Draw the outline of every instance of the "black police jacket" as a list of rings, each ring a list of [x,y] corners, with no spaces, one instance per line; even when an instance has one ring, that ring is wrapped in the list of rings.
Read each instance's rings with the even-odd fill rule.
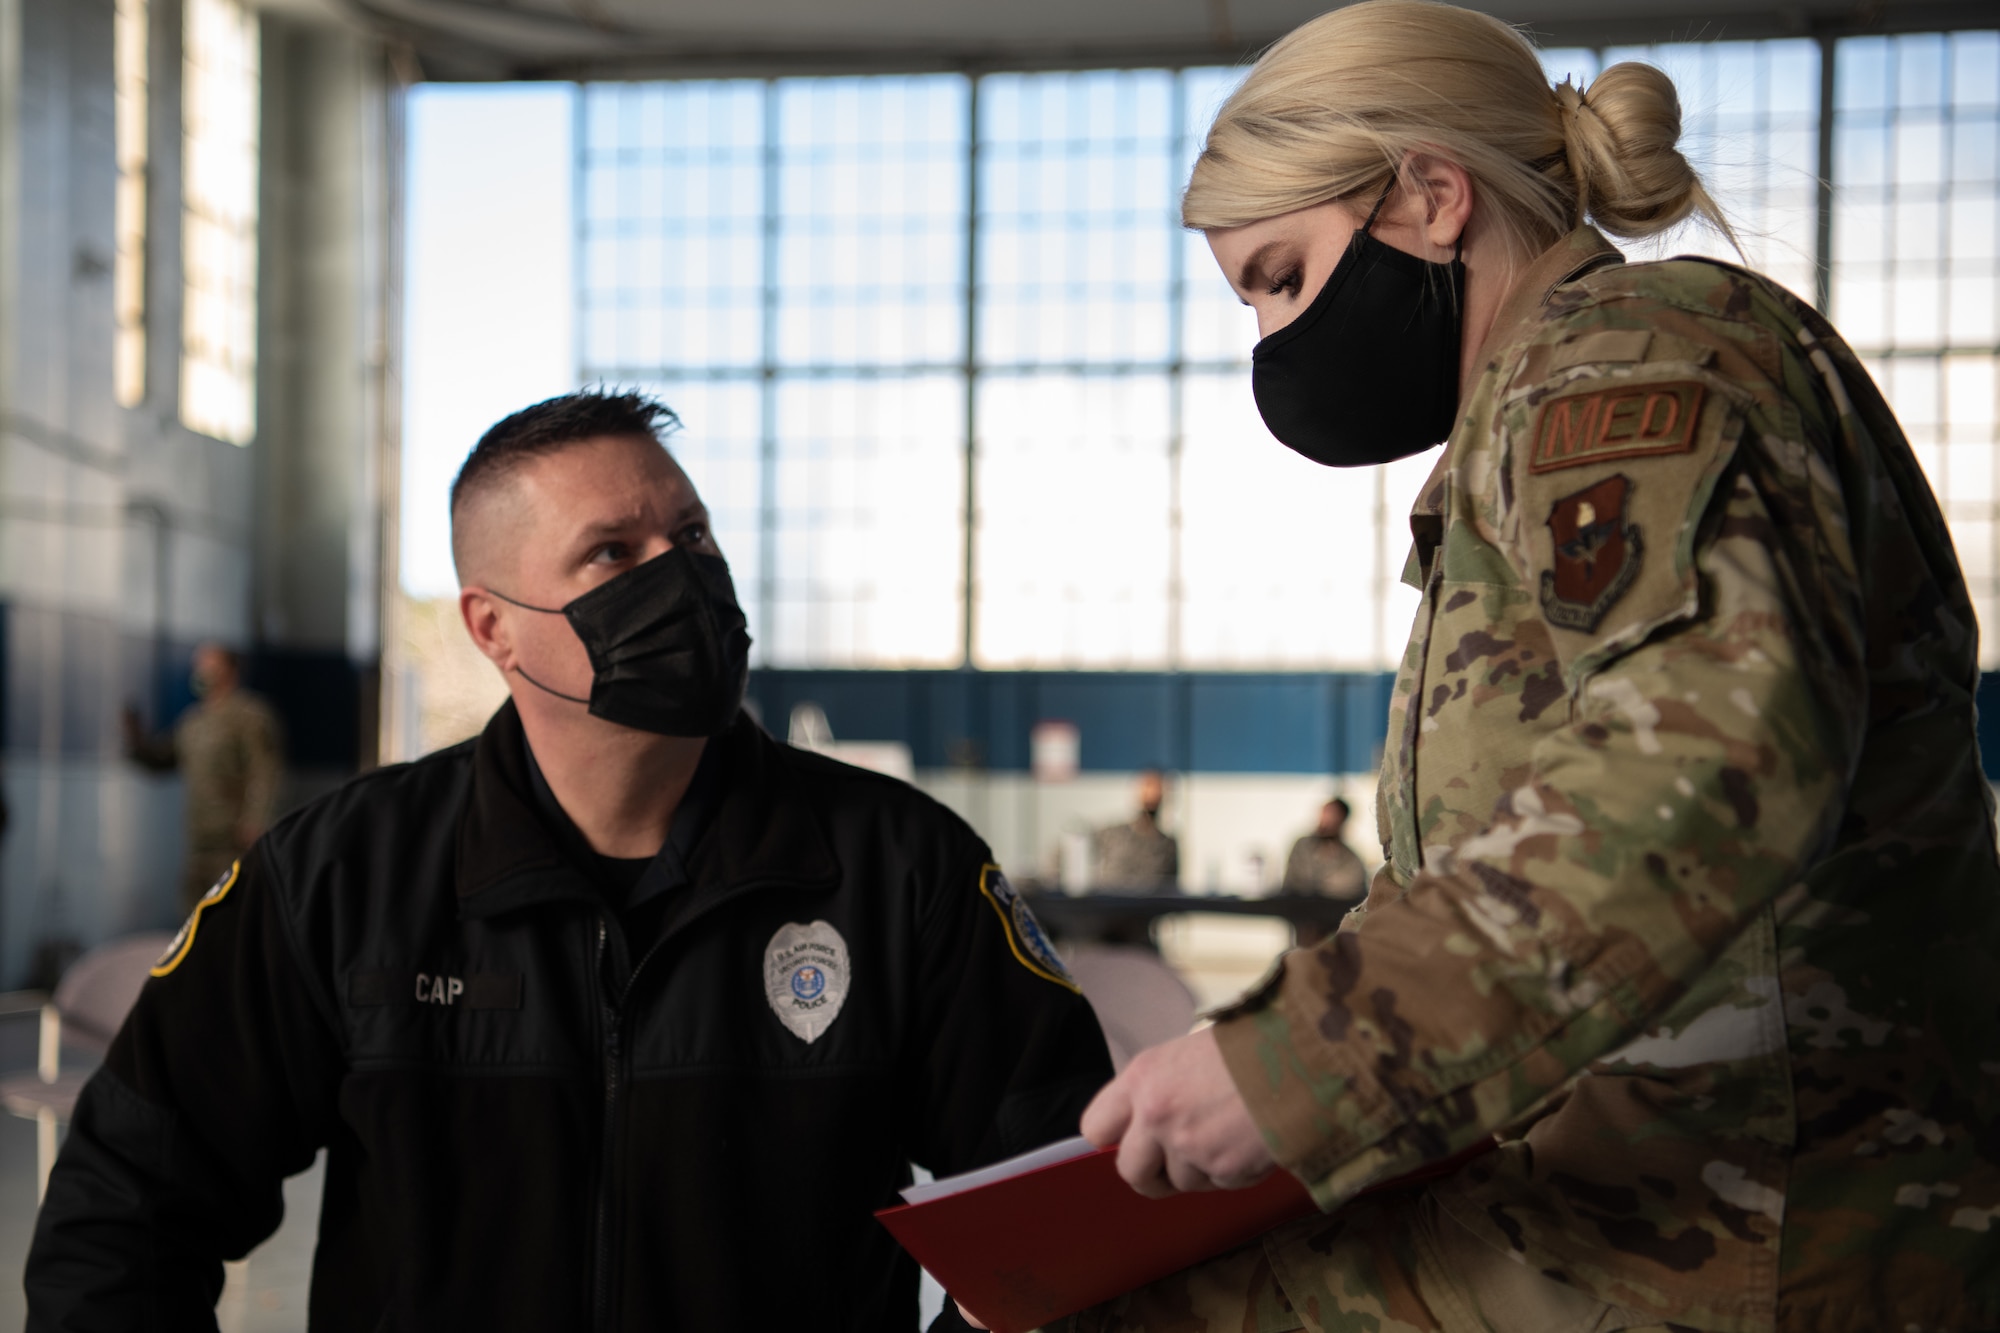
[[[309,1313],[313,1330],[733,1330],[755,1327],[914,1329],[916,1270],[870,1213],[893,1202],[912,1162],[952,1174],[1075,1132],[1080,1109],[1111,1072],[1099,1027],[975,834],[956,817],[907,785],[777,744],[744,716],[725,737],[728,776],[648,953],[611,969],[621,924],[534,813],[518,716],[508,704],[476,741],[359,779],[277,824],[203,903],[159,967],[79,1104],[40,1215],[26,1274],[30,1330],[212,1328],[223,1260],[243,1256],[281,1221],[281,1180],[328,1152]]]

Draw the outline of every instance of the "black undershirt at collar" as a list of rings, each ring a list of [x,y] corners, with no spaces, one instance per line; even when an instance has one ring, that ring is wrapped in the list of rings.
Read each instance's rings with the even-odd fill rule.
[[[687,861],[712,818],[722,786],[721,738],[711,738],[671,822],[667,841],[653,857],[625,858],[605,856],[592,849],[553,793],[524,735],[523,744],[536,808],[570,860],[602,893],[607,906],[623,917],[660,899],[688,884]]]

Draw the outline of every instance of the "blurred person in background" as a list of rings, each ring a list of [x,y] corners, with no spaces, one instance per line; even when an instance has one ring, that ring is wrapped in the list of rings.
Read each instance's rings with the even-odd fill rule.
[[[1993,1022],[2000,1009],[2000,864],[1974,730],[1977,622],[1942,514],[1900,426],[1863,366],[1821,314],[1755,272],[1702,258],[1630,264],[1604,236],[1654,237],[1694,214],[1728,227],[1679,148],[1681,105],[1666,74],[1632,62],[1552,88],[1529,41],[1492,16],[1416,0],[1364,0],[1311,21],[1269,49],[1216,114],[1182,204],[1259,325],[1251,387],[1277,439],[1325,465],[1379,464],[1446,444],[1411,518],[1422,602],[1395,687],[1379,795],[1388,866],[1330,941],[1296,953],[1209,1029],[1141,1053],[1084,1116],[1087,1135],[1118,1146],[1121,1175],[1147,1193],[1243,1185],[1278,1164],[1330,1211],[1066,1322],[1072,1330],[1448,1333],[1637,1329],[1737,1333],[2000,1329],[2000,1097]],[[1359,1190],[1430,1164],[1448,1176],[1350,1203]]]
[[[1287,858],[1281,888],[1284,893],[1322,896],[1343,903],[1358,903],[1366,895],[1367,869],[1359,856],[1344,842],[1343,833],[1352,809],[1344,799],[1336,797],[1322,805],[1314,831],[1296,840]],[[1317,922],[1297,921],[1298,942],[1302,945],[1316,944],[1328,932]]]
[[[1345,843],[1343,833],[1352,809],[1345,800],[1336,796],[1321,807],[1314,831],[1296,840],[1287,858],[1282,883],[1283,892],[1319,895],[1343,901],[1359,901],[1366,892],[1367,869],[1358,855]]]
[[[743,709],[751,638],[701,499],[662,441],[677,418],[644,395],[581,391],[523,409],[487,431],[452,487],[452,535],[463,623],[510,693],[477,739],[365,775],[280,821],[204,899],[165,955],[80,1103],[49,1183],[26,1273],[30,1330],[213,1328],[224,1260],[241,1258],[279,1225],[283,1179],[328,1153],[308,1322],[313,1329],[724,1330],[786,1322],[773,1298],[797,1302],[808,1325],[867,1330],[915,1327],[918,1269],[871,1213],[896,1201],[914,1162],[946,1176],[1065,1137],[1112,1065],[1093,1013],[984,843],[960,819],[906,784],[775,742]]]
[[[127,756],[151,772],[179,771],[184,783],[186,843],[180,889],[181,910],[191,912],[200,897],[218,883],[272,822],[283,777],[283,732],[276,713],[265,700],[241,685],[241,659],[233,649],[214,641],[196,647],[189,679],[195,699],[168,732],[147,736],[135,708],[125,708],[122,719]]]
[[[1140,773],[1135,790],[1137,809],[1131,820],[1099,829],[1092,837],[1093,866],[1092,885],[1104,891],[1137,893],[1174,893],[1179,887],[1179,850],[1177,840],[1162,830],[1160,823],[1165,793],[1165,777],[1159,770],[1149,769]]]

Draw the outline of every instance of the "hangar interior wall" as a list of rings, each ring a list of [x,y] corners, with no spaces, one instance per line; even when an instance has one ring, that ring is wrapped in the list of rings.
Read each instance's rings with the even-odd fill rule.
[[[0,681],[0,752],[9,820],[0,847],[0,987],[24,984],[43,943],[89,944],[113,934],[171,924],[181,840],[180,780],[147,776],[123,760],[120,709],[135,705],[149,726],[165,727],[189,701],[185,673],[194,644],[214,638],[248,650],[248,678],[277,702],[290,732],[293,795],[317,789],[368,760],[355,738],[374,734],[361,706],[378,656],[382,515],[378,466],[390,422],[380,409],[390,360],[386,289],[393,231],[387,224],[397,101],[378,52],[340,31],[272,18],[264,20],[258,431],[247,447],[205,437],[180,425],[182,8],[178,0],[154,0],[149,9],[149,186],[146,216],[146,392],[136,407],[119,407],[113,393],[114,117],[113,0],[0,0]]]

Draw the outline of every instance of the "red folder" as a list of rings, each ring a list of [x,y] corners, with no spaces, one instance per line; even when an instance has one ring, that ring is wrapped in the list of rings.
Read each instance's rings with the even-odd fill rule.
[[[997,1333],[1024,1333],[1244,1244],[1271,1229],[1316,1211],[1304,1185],[1281,1169],[1246,1189],[1177,1194],[1156,1200],[1138,1194],[1117,1175],[1115,1146],[929,1201],[879,1210],[876,1216],[948,1293]],[[1492,1141],[1374,1189],[1397,1188],[1446,1175],[1494,1146]]]

